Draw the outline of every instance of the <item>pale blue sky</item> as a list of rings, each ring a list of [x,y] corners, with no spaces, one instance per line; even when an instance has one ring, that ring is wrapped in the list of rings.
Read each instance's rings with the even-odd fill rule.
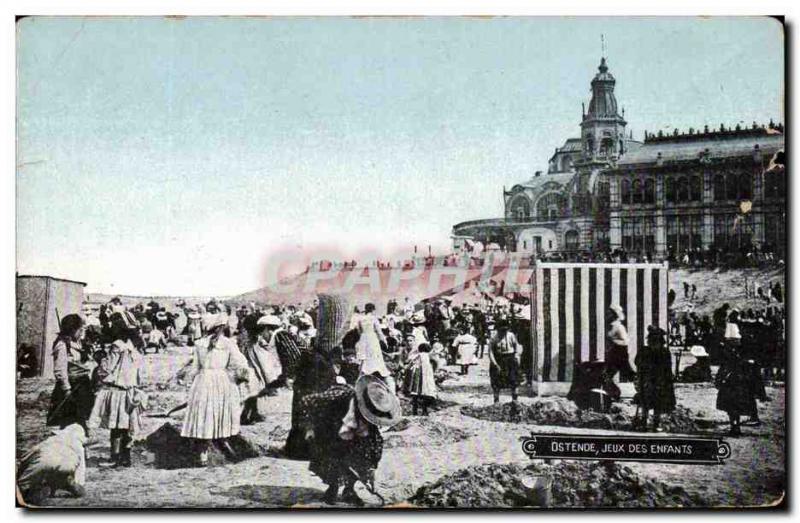
[[[254,18],[27,18],[18,24],[18,95],[17,240],[19,273],[50,274],[89,282],[89,290],[141,294],[234,294],[263,285],[265,256],[276,249],[334,245],[351,254],[367,248],[390,252],[416,244],[446,250],[452,223],[502,214],[501,189],[545,169],[548,157],[566,138],[578,135],[581,103],[589,100],[589,85],[600,59],[600,33],[605,34],[610,70],[617,79],[617,98],[636,137],[654,130],[783,120],[783,38],[781,25],[769,19],[440,18],[300,19]]]

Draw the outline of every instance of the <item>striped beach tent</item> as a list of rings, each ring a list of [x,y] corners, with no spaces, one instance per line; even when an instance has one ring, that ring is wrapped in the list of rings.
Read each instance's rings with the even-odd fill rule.
[[[638,348],[645,344],[647,326],[656,324],[666,331],[668,318],[667,304],[668,282],[668,264],[624,263],[554,263],[536,262],[531,276],[532,306],[532,339],[535,379],[534,387],[537,394],[566,394],[573,377],[574,366],[579,362],[605,360],[606,333],[607,329],[606,316],[611,304],[615,303],[621,306],[626,315],[624,323],[629,333],[629,353],[632,367]]]

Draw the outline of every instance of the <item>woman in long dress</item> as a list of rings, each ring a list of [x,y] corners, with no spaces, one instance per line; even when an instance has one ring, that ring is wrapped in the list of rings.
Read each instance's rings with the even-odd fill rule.
[[[746,361],[742,353],[740,329],[738,323],[738,311],[732,310],[725,326],[723,360],[715,378],[715,385],[718,390],[716,408],[727,413],[730,421],[730,436],[741,436],[741,416],[750,415],[757,410],[756,396],[753,392],[750,364]]]
[[[380,323],[374,314],[375,308],[374,304],[368,303],[365,307],[365,313],[358,319],[357,328],[360,335],[359,340],[356,345],[356,358],[360,365],[360,375],[371,375],[375,373],[379,375],[386,381],[391,378],[391,374],[385,364],[381,348],[381,344],[386,345],[387,343],[384,335],[380,327]],[[394,390],[394,383],[390,383],[390,387]]]
[[[182,426],[181,436],[194,439],[199,456],[199,465],[206,465],[208,461],[208,450],[213,440],[223,440],[239,433],[240,427],[240,395],[236,382],[246,381],[248,377],[248,364],[233,340],[224,336],[223,332],[227,324],[227,315],[223,313],[207,314],[203,317],[203,326],[208,335],[196,341],[192,366],[196,373],[189,395],[188,403]]]
[[[625,382],[631,382],[636,375],[630,364],[628,348],[629,339],[627,330],[623,322],[625,318],[622,308],[616,304],[611,304],[609,311],[610,326],[607,336],[607,341],[606,368],[609,378],[613,378],[619,371],[620,375],[620,381]]]
[[[258,397],[275,394],[275,385],[282,373],[282,367],[275,348],[264,335],[268,325],[280,324],[280,320],[272,315],[260,316],[256,313],[246,317],[242,323],[247,335],[242,351],[252,370],[254,379],[251,387],[253,395],[244,400],[241,418],[241,423],[245,425],[261,422],[265,419],[258,411]]]
[[[318,299],[317,323],[318,327],[317,337],[311,350],[303,352],[298,365],[296,378],[293,384],[291,423],[291,429],[287,439],[285,450],[287,457],[294,459],[308,459],[310,455],[310,447],[305,438],[305,432],[301,422],[301,402],[306,396],[323,392],[336,384],[341,363],[342,347],[350,324],[351,309],[346,297],[340,295],[322,294]]]
[[[636,363],[638,371],[637,394],[639,405],[642,411],[641,428],[647,430],[648,412],[653,409],[653,431],[659,431],[660,414],[674,411],[676,404],[671,366],[671,356],[665,340],[667,333],[662,329],[652,325],[648,327],[647,344],[638,351],[636,357]]]
[[[54,342],[52,350],[53,360],[53,370],[56,382],[51,398],[51,406],[48,414],[47,425],[63,428],[77,422],[88,432],[87,422],[94,403],[94,394],[90,377],[96,363],[83,351],[80,341],[83,337],[85,322],[78,314],[69,314],[62,319],[59,333]]]

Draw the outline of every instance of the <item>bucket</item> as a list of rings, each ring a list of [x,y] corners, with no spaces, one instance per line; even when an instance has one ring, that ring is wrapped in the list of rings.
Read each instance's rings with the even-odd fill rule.
[[[521,482],[525,489],[526,496],[531,506],[548,507],[551,505],[552,497],[552,491],[553,477],[545,475],[538,475],[522,478]]]

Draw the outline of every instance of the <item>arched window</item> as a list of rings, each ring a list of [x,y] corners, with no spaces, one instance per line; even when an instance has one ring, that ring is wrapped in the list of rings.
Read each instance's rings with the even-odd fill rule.
[[[686,177],[681,177],[677,179],[676,196],[676,202],[684,202],[689,201],[689,188],[688,181]]]
[[[530,211],[531,207],[529,199],[522,195],[520,195],[513,198],[509,206],[508,217],[515,220],[524,221],[530,217]]]
[[[574,230],[566,231],[565,238],[565,249],[569,251],[577,251],[579,244],[579,236],[578,232]]]
[[[643,203],[643,190],[641,180],[637,179],[633,182],[632,189],[632,203],[637,204]]]
[[[609,137],[605,137],[601,139],[600,150],[600,156],[609,156],[615,154],[615,148],[613,139]]]
[[[664,182],[665,188],[665,198],[668,203],[675,203],[675,190],[674,181],[672,177],[667,177]]]
[[[596,194],[597,198],[598,205],[600,209],[607,209],[610,205],[610,186],[608,182],[598,182]]]
[[[567,200],[562,194],[552,192],[540,197],[536,204],[537,217],[539,221],[551,221],[560,218],[566,214]]]
[[[655,204],[655,181],[651,178],[646,178],[644,185],[644,204]]]
[[[713,177],[713,181],[714,201],[724,201],[726,198],[726,187],[725,178],[722,174],[718,174]]]
[[[690,200],[695,202],[702,201],[702,196],[703,184],[702,179],[700,175],[693,175],[690,179]]]
[[[726,180],[726,200],[736,200],[739,194],[738,189],[738,175],[734,173],[729,173]]]
[[[749,172],[744,172],[739,175],[738,182],[738,198],[741,200],[752,200],[752,174]]]
[[[630,182],[626,179],[621,180],[621,200],[622,204],[631,204]]]

